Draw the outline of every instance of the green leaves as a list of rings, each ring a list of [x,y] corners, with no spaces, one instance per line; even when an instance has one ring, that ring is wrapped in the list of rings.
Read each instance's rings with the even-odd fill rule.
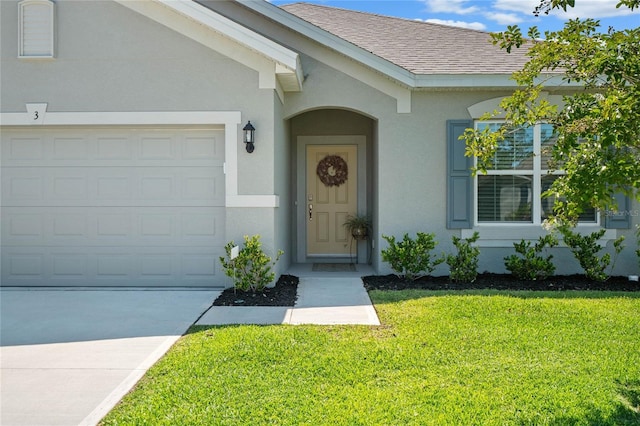
[[[382,260],[390,264],[391,268],[400,275],[409,279],[414,280],[432,272],[438,264],[442,263],[444,259],[431,259],[431,252],[438,243],[434,240],[435,234],[418,232],[415,240],[411,238],[405,233],[402,241],[396,241],[395,236],[382,236],[389,244],[388,248],[381,251]]]
[[[450,279],[455,282],[464,282],[469,283],[475,281],[477,277],[478,259],[480,252],[480,248],[472,245],[479,240],[479,234],[476,230],[471,237],[464,239],[456,236],[452,236],[452,241],[457,250],[457,254],[450,254],[445,256],[446,262],[450,269]]]
[[[555,266],[552,262],[553,255],[544,257],[539,254],[547,247],[554,247],[559,243],[553,235],[549,234],[543,237],[539,237],[538,241],[532,248],[530,241],[521,240],[519,243],[514,243],[514,249],[520,256],[514,254],[505,258],[505,266],[514,276],[520,280],[543,280],[554,274],[555,270]]]
[[[262,248],[259,235],[255,235],[251,237],[244,235],[244,246],[239,252],[238,256],[231,260],[231,253],[236,244],[232,241],[225,246],[226,257],[219,258],[226,275],[233,279],[236,290],[257,292],[261,291],[275,279],[275,273],[271,270],[284,252],[279,250],[277,254],[276,259],[272,262],[271,258],[265,254]]]
[[[563,236],[564,241],[571,250],[575,257],[579,262],[587,277],[593,280],[603,282],[609,278],[609,274],[605,271],[611,263],[612,259],[609,253],[599,256],[598,254],[603,248],[598,242],[604,235],[607,230],[603,229],[594,232],[588,235],[582,235],[573,231],[566,226],[561,226],[559,229]],[[614,250],[616,258],[623,248],[624,235],[614,240]],[[612,271],[615,264],[615,256],[611,268]]]
[[[499,33],[492,33],[491,36],[493,45],[499,44],[500,48],[506,50],[509,54],[513,47],[519,48],[525,41],[522,35],[520,28],[516,25],[510,25],[505,32]]]
[[[545,33],[545,40],[539,40],[537,27],[528,32],[532,40],[526,40],[517,26],[509,26],[506,31],[492,35],[492,42],[508,52],[513,48],[527,47],[530,60],[512,76],[520,88],[501,102],[505,120],[513,126],[527,126],[542,122],[553,124],[558,140],[551,153],[554,162],[562,165],[566,175],[558,178],[550,191],[561,201],[555,213],[562,220],[574,220],[585,206],[603,209],[610,203],[613,191],[621,189],[630,195],[640,198],[640,29],[617,31],[611,29],[605,33],[598,32],[600,22],[590,19],[583,20],[575,19],[567,22],[562,30]],[[477,165],[473,173],[484,172],[490,168],[496,148],[505,136],[504,131],[492,132],[468,129],[463,136],[467,144],[466,155],[477,157]],[[566,94],[563,98],[564,105],[560,107],[550,104],[542,94],[550,85],[561,88]],[[546,0],[541,2],[540,10],[573,7],[573,0]],[[629,0],[618,3],[632,9],[639,6],[640,0]],[[483,119],[495,117],[494,113],[486,115]]]

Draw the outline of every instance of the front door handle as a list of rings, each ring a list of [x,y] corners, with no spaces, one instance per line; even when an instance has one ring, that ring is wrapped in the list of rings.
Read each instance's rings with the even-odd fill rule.
[[[309,203],[308,206],[309,221],[313,220],[312,219],[312,211],[313,207],[311,203]]]

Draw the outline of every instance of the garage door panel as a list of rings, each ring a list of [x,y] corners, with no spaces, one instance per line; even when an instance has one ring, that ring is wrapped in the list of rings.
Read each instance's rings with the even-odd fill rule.
[[[214,164],[220,164],[224,162],[224,139],[222,133],[214,136],[212,141],[211,136],[200,135],[186,136],[183,144],[182,159],[187,160],[191,162],[196,161],[203,161]]]
[[[139,247],[117,248],[92,247],[75,250],[71,248],[41,246],[28,248],[10,247],[2,260],[3,279],[14,285],[43,286],[204,286],[221,285],[224,281],[224,273],[220,270],[218,258],[224,255],[223,249],[199,248],[195,247],[180,253],[169,248],[155,247]]]
[[[2,152],[2,165],[21,166],[59,167],[64,166],[87,166],[96,167],[139,166],[147,164],[154,166],[170,167],[181,166],[198,167],[221,166],[224,162],[224,129],[187,130],[183,129],[166,130],[130,129],[117,130],[103,128],[87,130],[51,130],[35,133],[30,130],[23,131],[17,130],[3,137]]]
[[[10,174],[6,168],[2,168],[2,195],[3,205],[21,205],[21,203],[38,201],[44,198],[45,191],[45,182],[43,176],[35,172],[18,169],[12,170]]]
[[[62,130],[46,128],[8,130],[2,132],[2,206],[1,211],[2,285],[73,286],[223,286],[227,281],[216,260],[224,254],[225,207],[223,162],[224,158],[224,131],[219,129],[166,129],[160,130],[133,128],[99,129],[82,128]]]
[[[90,158],[89,151],[90,147],[86,140],[86,136],[63,136],[61,137],[54,137],[52,138],[50,158],[54,160],[58,163],[62,160],[71,160],[72,164],[76,164],[77,161],[86,161]],[[46,143],[46,138],[43,138],[42,142]]]
[[[3,167],[3,205],[8,206],[153,206],[172,206],[178,204],[182,206],[224,206],[224,173],[222,167],[170,168],[155,167],[135,168],[116,167],[112,168],[92,168],[84,167],[64,168],[42,167],[37,168],[27,167],[21,168]]]
[[[3,248],[11,246],[61,245],[69,247],[76,247],[97,245],[107,247],[162,245],[177,247],[224,245],[225,208],[217,207],[204,208],[188,207],[177,210],[173,207],[154,208],[150,207],[127,208],[83,207],[32,207],[28,208],[14,207],[2,207],[2,242]]]

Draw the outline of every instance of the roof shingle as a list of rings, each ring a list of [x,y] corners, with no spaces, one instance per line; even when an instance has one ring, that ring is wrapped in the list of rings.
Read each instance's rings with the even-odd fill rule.
[[[295,3],[281,6],[282,9],[326,31],[403,68],[415,74],[433,75],[452,74],[509,74],[522,68],[527,59],[526,49],[515,49],[509,54],[492,44],[489,33],[480,31],[419,21],[305,3]]]

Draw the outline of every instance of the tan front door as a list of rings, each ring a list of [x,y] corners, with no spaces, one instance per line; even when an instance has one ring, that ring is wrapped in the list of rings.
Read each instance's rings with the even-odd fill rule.
[[[357,145],[307,145],[306,158],[306,191],[307,255],[312,256],[350,256],[350,236],[346,231],[343,225],[348,215],[356,214],[357,208]]]

